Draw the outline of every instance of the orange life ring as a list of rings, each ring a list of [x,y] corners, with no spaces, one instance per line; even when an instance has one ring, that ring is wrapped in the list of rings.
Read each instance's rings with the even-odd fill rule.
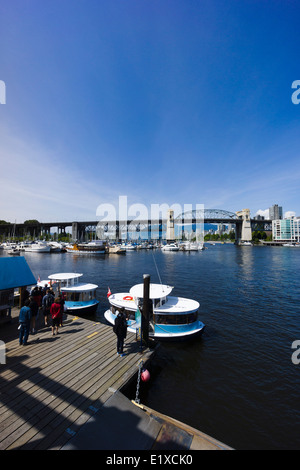
[[[128,300],[132,301],[133,299],[134,298],[130,296],[127,296],[123,297],[123,300]]]

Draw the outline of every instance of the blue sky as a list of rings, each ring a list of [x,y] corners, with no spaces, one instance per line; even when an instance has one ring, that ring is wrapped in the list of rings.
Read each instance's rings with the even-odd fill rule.
[[[253,0],[42,0],[0,0],[0,79],[6,84],[6,102],[0,105],[0,150],[1,160],[0,219],[21,222],[31,217],[42,221],[95,220],[97,207],[108,202],[117,206],[119,196],[127,195],[129,204],[202,204],[206,207],[234,211],[249,207],[252,215],[275,204],[283,205],[283,212],[292,211],[300,216],[299,184],[300,180],[300,106],[292,103],[292,82],[300,79],[300,41],[299,28],[300,6],[299,1]]]

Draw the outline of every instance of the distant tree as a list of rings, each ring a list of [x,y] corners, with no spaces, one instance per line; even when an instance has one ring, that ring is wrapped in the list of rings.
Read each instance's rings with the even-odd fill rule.
[[[235,232],[236,231],[232,230],[229,235],[230,240],[235,240]]]
[[[0,220],[0,224],[10,224],[10,222],[6,222],[5,220]]]
[[[39,223],[39,221],[35,219],[29,219],[31,220],[27,220],[23,223],[26,225],[40,224]]]
[[[252,240],[254,243],[258,243],[260,239],[261,240],[265,240],[267,239],[267,235],[266,232],[262,231],[254,231],[252,234]]]

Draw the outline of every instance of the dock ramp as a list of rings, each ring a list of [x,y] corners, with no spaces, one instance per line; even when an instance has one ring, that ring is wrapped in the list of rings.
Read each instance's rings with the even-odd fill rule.
[[[132,402],[120,392],[116,391],[105,403],[79,430],[60,450],[183,450],[220,450],[230,449],[229,447],[192,428],[142,406],[138,406]]]

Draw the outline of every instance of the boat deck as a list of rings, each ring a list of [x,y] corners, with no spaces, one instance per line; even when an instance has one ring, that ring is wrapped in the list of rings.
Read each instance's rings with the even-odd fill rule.
[[[126,340],[125,357],[119,357],[116,353],[116,338],[110,326],[69,315],[58,335],[52,336],[50,327],[41,329],[34,335],[30,335],[28,346],[19,346],[16,317],[12,323],[0,327],[0,339],[5,342],[6,352],[6,364],[0,364],[0,449],[61,449],[98,410],[120,389],[137,374],[140,361],[147,362],[153,353],[150,349],[141,352],[133,334],[129,333]]]

